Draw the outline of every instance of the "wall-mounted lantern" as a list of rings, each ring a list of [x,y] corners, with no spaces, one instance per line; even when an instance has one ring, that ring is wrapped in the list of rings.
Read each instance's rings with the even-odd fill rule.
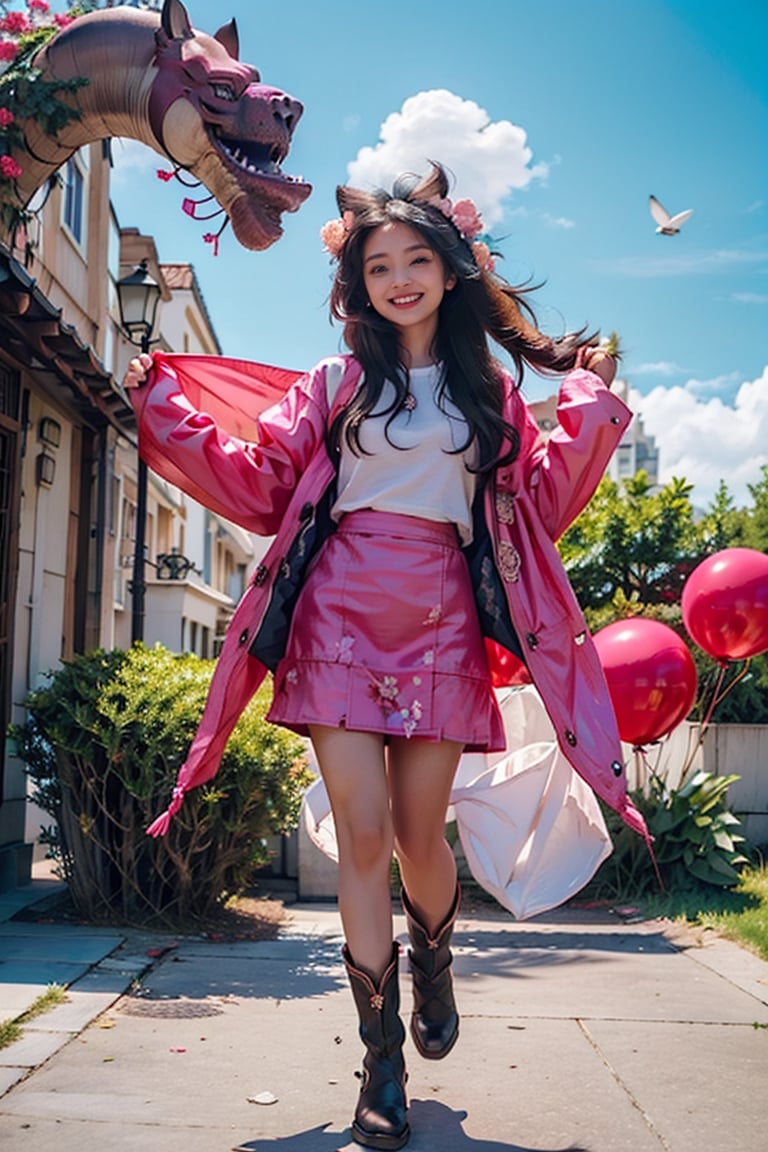
[[[38,437],[41,442],[55,448],[59,448],[61,441],[61,426],[56,420],[51,417],[46,416],[41,418],[38,431]]]
[[[36,483],[38,487],[50,487],[54,484],[56,462],[54,457],[43,451],[36,457]]]

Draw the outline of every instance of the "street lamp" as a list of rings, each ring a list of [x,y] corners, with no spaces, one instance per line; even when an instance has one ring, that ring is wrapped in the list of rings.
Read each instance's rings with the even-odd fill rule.
[[[116,285],[120,314],[121,326],[131,343],[140,347],[141,352],[149,352],[157,309],[162,289],[149,273],[146,259],[142,259],[131,274],[117,281]],[[143,640],[144,636],[145,573],[145,548],[147,505],[147,466],[139,454],[137,472],[137,503],[132,585],[132,613],[131,636],[132,643]]]

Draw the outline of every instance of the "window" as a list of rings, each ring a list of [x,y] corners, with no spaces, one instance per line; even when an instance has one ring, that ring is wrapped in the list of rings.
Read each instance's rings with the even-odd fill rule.
[[[85,196],[85,181],[83,168],[80,159],[76,156],[72,156],[66,163],[63,169],[64,188],[63,193],[63,222],[73,238],[79,247],[84,248]]]

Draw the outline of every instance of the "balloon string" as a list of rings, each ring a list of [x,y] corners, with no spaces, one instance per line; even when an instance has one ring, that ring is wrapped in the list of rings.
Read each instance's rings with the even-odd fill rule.
[[[720,698],[719,693],[723,683],[726,671],[726,664],[721,664],[712,694],[711,702],[701,722],[699,732],[699,744],[709,724],[716,705]]]
[[[722,702],[722,701],[739,681],[745,677],[749,669],[751,661],[751,657],[746,659],[743,667],[718,697],[714,701],[711,711]]]
[[[639,746],[634,749],[635,753],[639,756],[642,762],[645,773],[655,779],[659,779],[657,770],[661,755],[661,741],[656,741],[653,743],[658,745],[658,753],[656,766],[651,765],[646,746]],[[653,847],[653,839],[650,835],[646,835],[645,840],[659,887],[660,891],[665,894],[667,890],[662,877]]]
[[[663,880],[652,844],[650,837],[646,844],[649,852],[656,877],[661,893],[666,894],[667,890]]]
[[[699,726],[695,741],[686,758],[680,776],[681,786],[685,779],[699,749],[703,745],[704,736],[711,720],[726,671],[726,665],[721,663],[709,705]]]
[[[698,729],[698,733],[693,747],[686,758],[680,777],[681,783],[685,780],[686,776],[692,765],[699,748],[703,745],[705,734],[711,722],[715,709],[727,696],[741,679],[745,678],[750,666],[750,658],[747,658],[743,666],[723,690],[722,686],[727,668],[725,663],[720,664],[718,674],[712,692],[711,699]]]

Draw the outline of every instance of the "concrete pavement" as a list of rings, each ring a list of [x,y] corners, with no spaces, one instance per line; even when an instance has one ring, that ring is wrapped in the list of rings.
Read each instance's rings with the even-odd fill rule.
[[[57,1152],[344,1152],[356,1148],[349,1135],[361,1051],[340,955],[341,929],[335,906],[291,905],[288,922],[274,941],[228,943],[206,939],[13,921],[9,902],[0,901],[0,1020],[20,1013],[49,982],[68,984],[68,1002],[26,1025],[20,1041],[0,1051],[0,1146],[9,1152],[55,1147]],[[407,1041],[412,1152],[574,1152],[763,1152],[768,1120],[768,964],[710,933],[686,934],[663,922],[626,922],[611,912],[564,908],[519,925],[494,906],[480,905],[477,912],[459,919],[454,937],[456,988],[463,1021],[460,1042],[444,1062],[424,1062]],[[400,972],[404,1006],[410,1004],[405,957]],[[396,932],[405,940],[404,919],[396,917]]]

